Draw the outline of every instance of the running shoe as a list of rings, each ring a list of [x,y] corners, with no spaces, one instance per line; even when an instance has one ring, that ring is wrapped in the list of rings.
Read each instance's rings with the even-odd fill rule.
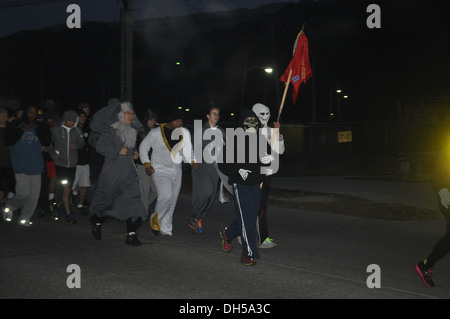
[[[256,265],[256,261],[253,257],[244,255],[242,255],[241,258],[241,263],[242,263],[247,266],[252,266]]]
[[[68,214],[70,215],[66,215],[66,223],[69,224],[75,224],[77,222],[73,213]]]
[[[60,212],[60,208],[57,208],[55,202],[49,201],[49,208],[52,215],[52,217],[54,221],[58,221],[59,219]]]
[[[160,234],[160,230],[161,230],[158,218],[158,213],[155,213],[151,219],[150,220],[150,227],[152,232],[155,236],[159,236]]]
[[[92,233],[95,239],[100,240],[102,237],[101,226],[103,225],[100,223],[96,223],[91,217],[91,223]]]
[[[33,222],[23,219],[25,220],[21,220],[20,223],[20,225],[28,227],[34,224],[33,223]]]
[[[137,234],[130,234],[132,235],[127,235],[126,241],[126,245],[127,244],[134,246],[141,246],[142,244],[138,239],[136,235]]]
[[[273,239],[272,239],[268,237],[268,238],[265,239],[264,242],[259,245],[258,248],[267,249],[269,249],[277,246],[277,243],[274,242]]]
[[[431,268],[426,268],[424,263],[423,261],[416,264],[415,267],[416,272],[417,272],[425,285],[432,287],[436,286],[435,285],[431,278],[433,271]]]
[[[202,226],[202,220],[200,219],[192,219],[194,220],[189,220],[188,225],[191,229],[193,229],[196,233],[203,234],[204,234],[204,230]]]
[[[3,218],[5,222],[11,222],[13,218],[13,211],[7,207],[6,206],[3,210]]]
[[[230,244],[226,235],[226,228],[225,228],[220,231],[220,236],[222,239],[222,247],[224,250],[224,251],[228,253],[232,251],[232,247],[231,242]]]

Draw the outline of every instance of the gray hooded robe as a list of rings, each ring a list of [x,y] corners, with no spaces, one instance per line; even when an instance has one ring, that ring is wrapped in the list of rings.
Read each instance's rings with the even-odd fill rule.
[[[131,218],[133,222],[140,218],[145,221],[147,217],[147,212],[140,198],[140,192],[138,179],[136,169],[134,165],[133,156],[135,149],[136,130],[140,130],[143,126],[136,117],[131,125],[124,124],[123,113],[129,110],[134,110],[130,102],[122,102],[121,103],[108,106],[103,108],[94,114],[89,127],[100,134],[96,147],[97,151],[105,157],[103,167],[99,177],[96,189],[89,210],[91,215],[95,215],[99,217],[111,217],[120,221],[124,221]],[[119,155],[120,150],[127,144],[132,144],[132,147],[128,147],[128,152],[126,156]],[[129,140],[134,138],[134,142]]]

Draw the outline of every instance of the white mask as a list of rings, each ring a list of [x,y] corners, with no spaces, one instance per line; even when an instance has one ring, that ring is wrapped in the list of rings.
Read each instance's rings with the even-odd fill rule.
[[[245,132],[251,133],[255,133],[257,132],[258,124],[258,119],[254,117],[247,117],[244,121],[243,123]]]
[[[257,115],[262,125],[263,126],[267,126],[268,121],[271,115],[270,114],[270,109],[266,106],[260,103],[256,103],[252,108],[252,111]]]

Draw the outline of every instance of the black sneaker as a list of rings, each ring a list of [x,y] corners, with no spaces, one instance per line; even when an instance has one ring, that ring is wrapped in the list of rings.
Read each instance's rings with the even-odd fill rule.
[[[127,235],[126,241],[126,245],[127,244],[134,246],[139,246],[143,244],[138,240],[136,235],[134,234],[130,235]]]
[[[92,229],[92,233],[95,239],[100,240],[102,238],[101,229],[101,224],[96,223],[91,221]]]
[[[66,215],[66,223],[69,224],[75,224],[77,222],[73,213],[68,214],[70,215]]]
[[[421,262],[420,262],[415,265],[415,269],[421,278],[424,284],[431,287],[434,287],[435,285],[431,278],[433,272],[434,271],[430,268],[427,269],[423,261]]]

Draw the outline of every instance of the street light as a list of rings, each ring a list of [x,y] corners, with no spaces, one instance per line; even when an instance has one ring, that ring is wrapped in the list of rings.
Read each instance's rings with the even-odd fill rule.
[[[241,96],[241,102],[240,111],[242,111],[243,110],[244,100],[246,85],[246,79],[248,71],[252,69],[260,69],[264,70],[267,74],[271,74],[273,72],[273,68],[266,66],[251,66],[244,70],[243,75],[242,83]]]

